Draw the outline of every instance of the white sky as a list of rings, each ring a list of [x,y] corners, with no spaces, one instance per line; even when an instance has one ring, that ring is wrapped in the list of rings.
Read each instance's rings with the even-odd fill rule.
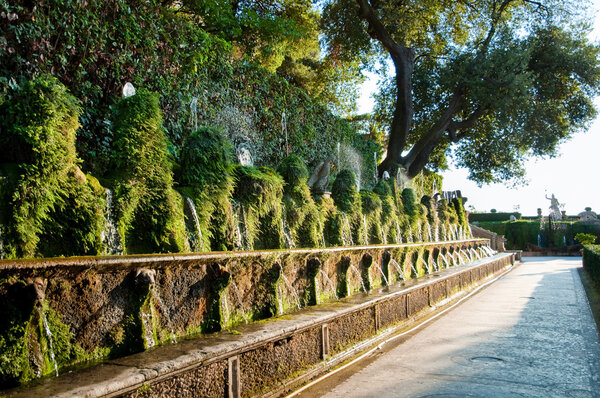
[[[467,207],[472,206],[478,211],[488,211],[493,208],[499,211],[515,211],[516,206],[523,215],[536,215],[539,207],[547,214],[550,203],[544,196],[554,194],[569,215],[576,215],[589,205],[595,212],[600,212],[600,177],[598,171],[600,167],[600,119],[596,118],[587,132],[577,134],[569,141],[560,146],[558,156],[552,159],[527,161],[526,165],[528,185],[510,189],[502,184],[485,185],[480,188],[472,181],[467,180],[468,173],[466,169],[453,168],[443,173],[443,190],[461,190],[463,195],[468,197]],[[364,84],[359,104],[360,113],[370,112],[374,104],[370,94],[375,91],[376,79],[374,76]],[[600,12],[597,12],[594,20],[595,29],[592,36],[596,41],[600,36]],[[600,11],[600,0],[593,0],[594,8]],[[600,97],[595,100],[597,109],[600,109]]]

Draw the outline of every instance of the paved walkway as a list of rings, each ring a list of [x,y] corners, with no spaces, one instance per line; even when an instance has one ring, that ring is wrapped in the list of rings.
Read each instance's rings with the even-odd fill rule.
[[[581,265],[581,258],[525,258],[522,264],[498,281],[394,347],[385,349],[371,358],[366,359],[355,367],[339,373],[307,390],[299,396],[353,397],[600,397],[600,346],[597,332],[577,270]]]

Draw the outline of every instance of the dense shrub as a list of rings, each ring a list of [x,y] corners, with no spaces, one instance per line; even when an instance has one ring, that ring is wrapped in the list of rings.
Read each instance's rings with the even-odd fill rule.
[[[401,219],[404,215],[399,212],[394,199],[393,190],[393,182],[380,180],[374,188],[374,192],[379,196],[382,205],[381,216],[381,226],[383,234],[385,238],[385,243],[400,243],[402,238]]]
[[[310,190],[307,184],[308,176],[308,171],[304,162],[301,158],[296,155],[290,155],[284,159],[278,168],[278,172],[283,178],[285,182],[283,199],[283,203],[285,207],[285,216],[289,230],[289,234],[293,244],[296,247],[323,247],[323,224],[315,202],[310,194]]]
[[[600,283],[600,245],[585,245],[583,255],[583,264],[586,270],[592,278],[598,283]]]
[[[77,166],[78,161],[75,150],[75,132],[78,127],[79,106],[77,101],[55,78],[42,76],[11,91],[0,107],[0,130],[0,147],[4,148],[0,153],[0,168],[4,176],[0,209],[0,224],[4,226],[3,234],[6,238],[3,249],[8,257],[29,257],[38,254],[46,255],[69,254],[96,254],[102,251],[102,244],[94,235],[102,226],[103,201],[98,196],[104,192],[95,192]],[[38,244],[44,233],[51,241],[54,234],[59,240],[71,237],[68,252],[39,251]],[[72,229],[72,235],[60,236],[66,229]]]
[[[232,146],[220,129],[209,127],[203,127],[189,135],[182,149],[179,177],[180,183],[184,186],[180,189],[183,194],[193,200],[197,214],[201,235],[195,238],[199,240],[193,250],[230,250],[234,249],[232,240],[233,222],[231,205],[230,201],[234,185],[232,155]],[[186,213],[186,221],[192,230],[198,227],[194,225],[195,220],[189,219],[194,216]]]
[[[115,135],[112,160],[113,170],[109,176],[115,189],[117,217],[121,234],[125,242],[124,247],[128,253],[179,252],[185,250],[185,226],[183,220],[183,202],[180,195],[174,191],[171,164],[168,157],[166,137],[162,128],[162,113],[159,107],[158,95],[140,88],[136,95],[122,99],[116,106],[114,119]]]
[[[596,236],[595,236],[591,234],[579,233],[575,235],[574,240],[578,243],[582,245],[590,245],[594,244],[596,240]]]
[[[371,191],[365,190],[361,190],[360,193],[362,204],[362,210],[366,223],[368,242],[370,244],[383,244],[386,240],[382,227],[382,202],[378,195]]]
[[[344,169],[339,172],[333,183],[331,196],[338,210],[342,213],[340,223],[349,225],[343,227],[350,230],[352,238],[353,244],[368,244],[367,231],[362,212],[362,202],[361,197],[356,187],[356,176],[352,171]]]
[[[244,246],[248,249],[272,249],[281,248],[285,246],[282,228],[282,210],[281,203],[284,181],[274,170],[264,167],[238,166],[234,169],[235,185],[233,198],[242,205],[242,212],[240,220],[244,222],[245,233],[247,241]]]

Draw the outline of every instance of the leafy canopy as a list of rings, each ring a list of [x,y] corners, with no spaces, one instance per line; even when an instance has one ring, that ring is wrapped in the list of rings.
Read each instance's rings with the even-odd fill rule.
[[[553,156],[559,144],[587,127],[596,114],[591,100],[600,87],[599,48],[586,38],[590,26],[580,17],[586,12],[583,1],[482,0],[478,1],[417,0],[409,1],[330,0],[325,3],[323,14],[324,37],[330,51],[347,60],[357,60],[372,68],[379,67],[383,81],[374,113],[375,125],[388,127],[388,155],[380,167],[380,172],[404,167],[411,179],[426,166],[431,169],[446,168],[448,155],[453,154],[457,163],[471,170],[470,178],[480,183],[519,179],[524,175],[523,162],[529,156]]]

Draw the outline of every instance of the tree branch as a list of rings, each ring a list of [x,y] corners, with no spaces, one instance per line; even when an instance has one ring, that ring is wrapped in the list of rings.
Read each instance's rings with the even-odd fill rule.
[[[482,107],[478,107],[473,112],[468,118],[463,120],[459,122],[451,121],[446,129],[449,137],[452,142],[457,142],[466,136],[466,133],[460,134],[456,134],[460,130],[467,130],[473,127],[476,121],[482,116],[486,109],[487,108]]]

